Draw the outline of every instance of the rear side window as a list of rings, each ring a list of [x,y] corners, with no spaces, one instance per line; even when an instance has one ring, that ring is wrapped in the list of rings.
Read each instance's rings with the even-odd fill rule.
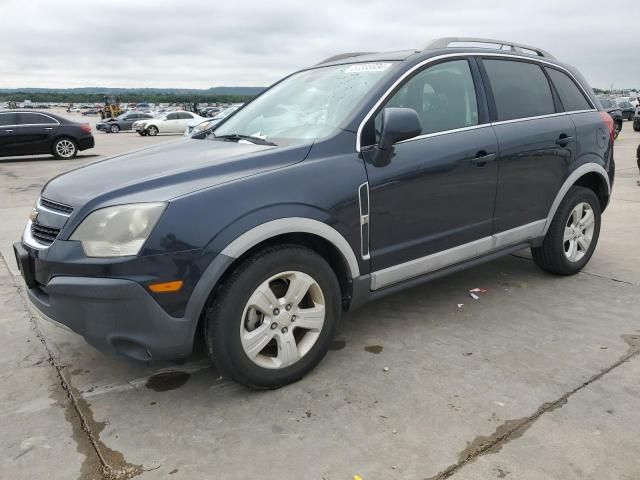
[[[0,113],[0,126],[16,125],[17,123],[17,114],[15,113]]]
[[[552,114],[556,112],[549,83],[541,67],[533,63],[505,60],[488,60],[483,60],[496,105],[498,121],[510,120]]]
[[[21,125],[28,125],[51,124],[56,124],[57,122],[48,116],[36,113],[18,113],[18,123]]]
[[[193,119],[193,116],[191,114],[187,113],[179,113],[179,118],[182,119]]]
[[[588,101],[573,80],[566,74],[558,70],[551,68],[545,68],[548,74],[557,91],[565,111],[569,112],[573,111],[588,110],[592,108]]]

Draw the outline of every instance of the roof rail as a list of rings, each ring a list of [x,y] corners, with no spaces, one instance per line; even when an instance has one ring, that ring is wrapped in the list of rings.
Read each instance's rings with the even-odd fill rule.
[[[361,56],[371,54],[376,52],[348,52],[350,53],[345,53],[332,56],[318,63],[317,65],[336,61],[341,60],[347,58]]]
[[[526,50],[534,53],[535,55],[546,58],[555,59],[555,57],[546,51],[537,47],[513,42],[486,38],[464,37],[447,37],[434,40],[425,46],[424,50],[447,48],[453,43],[479,43],[492,45],[496,45],[500,49],[506,46],[513,52],[528,53]]]

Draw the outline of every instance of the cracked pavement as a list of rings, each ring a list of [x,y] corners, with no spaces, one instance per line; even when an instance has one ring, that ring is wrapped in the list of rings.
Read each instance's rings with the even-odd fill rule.
[[[53,175],[105,155],[175,138],[96,134],[96,150],[73,161],[33,159],[0,160],[0,320],[3,338],[0,403],[0,479],[104,479],[209,478],[232,479],[351,479],[357,474],[364,479],[595,479],[638,480],[640,473],[640,439],[636,433],[640,420],[640,192],[634,154],[640,138],[627,121],[616,147],[617,172],[612,203],[605,213],[599,245],[585,272],[570,278],[553,277],[538,270],[525,251],[383,299],[346,316],[332,350],[316,370],[300,382],[274,392],[252,392],[221,378],[199,350],[184,364],[141,365],[103,356],[74,334],[45,322],[27,308],[11,249],[44,182]],[[467,292],[476,286],[489,290],[474,301]]]

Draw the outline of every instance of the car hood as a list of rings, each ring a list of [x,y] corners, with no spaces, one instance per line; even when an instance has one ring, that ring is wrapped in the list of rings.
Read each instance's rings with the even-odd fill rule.
[[[276,147],[252,144],[247,142],[230,142],[203,140],[181,139],[176,141],[142,149],[126,154],[102,160],[70,171],[54,178],[45,185],[42,192],[42,197],[78,208],[97,208],[108,205],[138,202],[167,201],[195,191],[289,165],[304,160],[312,145],[289,147]]]

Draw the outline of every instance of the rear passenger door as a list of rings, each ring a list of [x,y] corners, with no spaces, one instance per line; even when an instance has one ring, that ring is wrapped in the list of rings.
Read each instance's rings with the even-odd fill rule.
[[[194,119],[194,116],[190,113],[186,112],[182,112],[179,114],[180,122],[180,127],[178,131],[183,132],[187,127]]]
[[[0,156],[9,156],[15,154],[15,137],[16,127],[18,122],[17,117],[17,113],[12,112],[0,113]]]
[[[544,222],[564,178],[568,167],[575,157],[576,137],[575,127],[570,117],[562,112],[562,107],[545,71],[538,62],[516,59],[486,57],[481,61],[493,124],[499,147],[499,169],[493,234],[498,234],[518,228],[514,233],[524,238],[504,237],[515,241],[542,234]]]

